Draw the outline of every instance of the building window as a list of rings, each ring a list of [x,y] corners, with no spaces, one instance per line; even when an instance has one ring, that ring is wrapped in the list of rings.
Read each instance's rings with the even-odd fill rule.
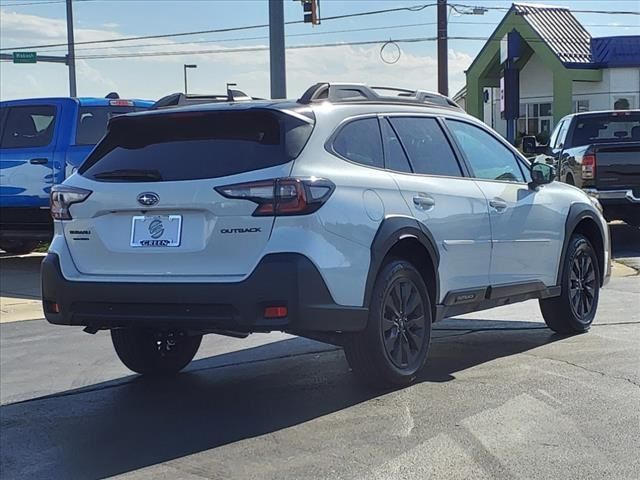
[[[577,113],[590,111],[589,110],[589,100],[574,100],[573,103],[573,113]]]
[[[521,103],[517,127],[519,136],[531,135],[535,135],[541,143],[547,143],[553,127],[552,103]]]

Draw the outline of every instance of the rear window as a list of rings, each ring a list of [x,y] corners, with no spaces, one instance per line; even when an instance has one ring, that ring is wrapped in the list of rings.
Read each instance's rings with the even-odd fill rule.
[[[136,107],[128,106],[103,106],[101,107],[80,107],[78,115],[76,135],[76,145],[96,145],[106,132],[109,119],[115,116],[137,111]]]
[[[112,122],[108,133],[80,168],[79,173],[93,179],[103,181],[178,181],[222,177],[284,164],[296,158],[301,152],[313,129],[311,124],[287,114],[271,110],[253,109],[242,111],[190,112],[178,112],[167,114],[121,118]]]
[[[640,141],[640,112],[618,112],[620,113],[611,114],[580,116],[576,118],[576,123],[572,138],[571,145],[576,146],[603,143],[613,143],[635,141]]]

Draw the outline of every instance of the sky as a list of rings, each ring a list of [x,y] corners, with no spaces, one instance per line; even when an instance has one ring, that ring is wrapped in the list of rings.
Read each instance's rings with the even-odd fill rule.
[[[269,97],[269,55],[267,50],[226,52],[231,48],[268,48],[268,28],[250,30],[106,44],[76,46],[78,96],[102,96],[116,90],[122,98],[156,99],[168,94],[184,90],[183,64],[197,64],[197,69],[188,70],[189,93],[224,93],[226,82],[232,82],[251,96]],[[437,90],[436,41],[389,44],[380,52],[384,41],[435,37],[436,7],[430,6],[418,11],[403,11],[344,19],[326,20],[317,26],[302,23],[286,26],[286,47],[335,43],[374,41],[369,45],[320,47],[286,50],[287,96],[295,99],[309,86],[319,81],[346,81],[416,89]],[[268,0],[74,0],[74,29],[76,42],[268,24]],[[7,54],[15,47],[66,43],[65,3],[58,0],[0,0],[0,47]],[[491,8],[483,15],[468,15],[449,10],[449,36],[481,37],[474,40],[452,39],[448,43],[450,95],[455,94],[465,83],[464,72],[502,18],[512,2],[493,0],[450,0],[450,2]],[[39,63],[34,65],[0,62],[0,101],[15,98],[69,95],[68,70],[63,64]],[[640,35],[640,16],[574,12],[577,18],[593,36]],[[430,4],[436,0],[321,0],[321,17],[328,17],[374,10]],[[640,11],[640,0],[559,0],[544,3],[576,10]],[[284,0],[285,22],[302,20],[302,8],[299,0]],[[180,55],[108,58],[80,58],[105,55],[141,54],[176,52]],[[65,47],[31,49],[39,54],[65,55]],[[214,51],[209,53],[192,53],[201,50]],[[382,60],[398,62],[389,65]]]

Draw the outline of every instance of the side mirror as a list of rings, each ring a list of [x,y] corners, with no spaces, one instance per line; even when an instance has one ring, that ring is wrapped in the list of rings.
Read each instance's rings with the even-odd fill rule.
[[[533,136],[526,136],[522,138],[522,149],[525,154],[529,154],[533,155],[537,154],[537,141],[535,137]]]
[[[533,188],[535,188],[540,185],[550,184],[555,178],[556,173],[555,168],[551,165],[544,163],[534,163],[530,169],[531,177],[532,181],[529,185]]]

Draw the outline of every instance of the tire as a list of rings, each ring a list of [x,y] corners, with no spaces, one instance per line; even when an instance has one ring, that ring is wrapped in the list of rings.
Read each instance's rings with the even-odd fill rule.
[[[574,234],[570,239],[562,271],[561,287],[563,292],[560,296],[539,301],[541,312],[548,327],[558,333],[565,334],[572,334],[583,333],[589,330],[595,316],[599,300],[600,274],[596,255],[594,250],[587,238],[579,234]]]
[[[169,375],[177,373],[189,364],[197,352],[201,342],[202,335],[189,336],[181,332],[164,332],[147,329],[129,328],[111,329],[111,337],[116,352],[121,361],[131,370],[137,373],[149,375]]]
[[[30,253],[36,249],[40,244],[42,242],[35,240],[25,240],[9,239],[5,239],[0,242],[0,249],[1,249],[10,254],[18,255],[22,255]]]
[[[412,383],[424,365],[427,357],[431,335],[432,313],[430,300],[426,286],[420,274],[411,263],[403,260],[392,260],[383,267],[377,277],[372,294],[367,325],[364,331],[353,336],[345,346],[345,354],[353,371],[362,382],[377,388],[393,388],[406,386]]]

